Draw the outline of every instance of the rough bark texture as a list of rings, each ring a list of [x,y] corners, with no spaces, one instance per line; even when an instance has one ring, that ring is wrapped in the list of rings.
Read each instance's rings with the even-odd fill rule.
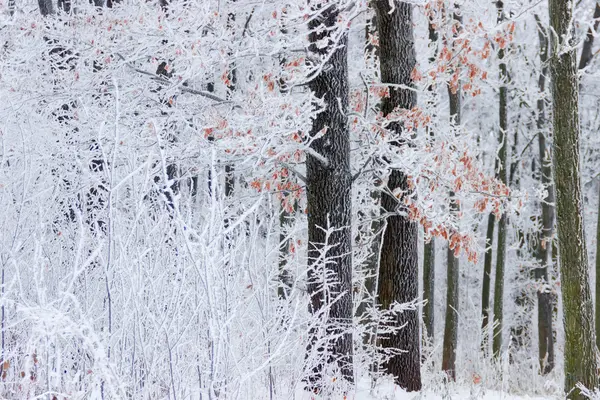
[[[385,211],[394,214],[387,218],[381,252],[378,296],[381,306],[385,310],[395,302],[404,303],[413,301],[419,297],[418,288],[418,224],[396,213],[400,203],[396,198],[385,193],[382,197],[382,206]],[[390,13],[390,2],[386,0],[379,0],[372,3],[377,15],[377,24],[379,36],[380,68],[382,82],[412,86],[411,73],[416,64],[413,33],[412,4],[400,2],[395,4],[395,10]],[[419,318],[418,310],[410,310],[396,315],[396,326],[405,326],[396,333],[382,340],[382,347],[404,350],[401,354],[393,356],[383,367],[393,376],[397,384],[409,391],[421,390]],[[390,96],[382,100],[381,109],[385,116],[397,108],[410,109],[416,105],[416,91],[390,87]],[[405,193],[409,192],[407,177],[402,171],[392,170],[388,182],[388,188],[391,193],[398,189]],[[394,145],[400,146],[402,129],[399,123],[390,127],[398,137]]]
[[[540,157],[540,180],[549,193],[542,203],[542,229],[537,254],[541,266],[535,270],[535,279],[543,287],[537,291],[538,305],[538,332],[539,340],[538,344],[540,368],[541,374],[548,374],[554,367],[555,362],[554,349],[553,320],[554,296],[549,287],[549,271],[552,266],[552,245],[554,233],[554,205],[555,199],[550,152],[546,140],[544,129],[546,125],[546,117],[545,113],[546,99],[540,98],[537,102],[538,116],[537,120],[539,153]],[[548,71],[547,65],[548,53],[548,43],[547,32],[538,21],[540,45],[540,58],[543,66],[538,81],[538,87],[541,95],[545,92],[546,78]]]
[[[504,275],[506,251],[507,227],[507,216],[503,214],[498,225],[498,231],[497,258],[495,279],[494,286],[494,318],[493,341],[493,351],[494,357],[498,357],[501,351],[502,343],[503,315]],[[498,177],[504,184],[508,184],[507,177],[507,166],[508,159],[507,155],[508,139],[507,130],[508,126],[507,111],[507,107],[508,93],[506,84],[508,79],[507,68],[504,59],[505,53],[504,49],[498,49],[498,57],[500,61],[499,70],[499,78],[501,82],[499,104],[499,120],[501,147],[498,155],[499,161]],[[503,1],[497,1],[496,4],[498,12],[498,22],[501,23],[504,19]]]
[[[325,129],[325,134],[312,142],[311,148],[329,161],[326,165],[309,153],[306,160],[307,179],[309,263],[314,264],[321,254],[324,245],[332,246],[327,252],[328,261],[325,267],[334,276],[327,284],[329,290],[324,293],[323,288],[322,274],[316,274],[312,268],[308,276],[308,292],[311,297],[311,312],[319,312],[324,305],[331,307],[328,313],[326,335],[340,335],[336,338],[326,340],[327,351],[328,357],[311,366],[312,371],[307,380],[310,389],[319,391],[325,364],[335,361],[347,381],[353,381],[353,345],[351,325],[353,316],[352,287],[351,231],[351,183],[349,134],[347,115],[349,98],[347,56],[347,33],[343,33],[334,50],[319,48],[316,43],[328,37],[334,38],[337,32],[318,28],[333,27],[336,23],[339,13],[335,6],[325,5],[319,16],[310,21],[309,51],[318,57],[329,51],[333,52],[322,70],[308,85],[316,97],[325,100],[325,109],[314,119],[311,134],[313,136]],[[327,240],[325,232],[326,228],[336,228]],[[317,338],[313,337],[307,349],[310,353]],[[334,296],[340,296],[338,300],[332,303]]]
[[[598,207],[599,212],[598,217],[597,233],[596,256],[596,280],[595,291],[596,295],[595,300],[595,331],[597,348],[600,348],[600,257],[598,256],[600,253],[600,242],[597,240],[600,239],[600,192]],[[593,27],[589,27],[583,47],[579,63],[578,69],[582,70],[588,66],[593,57],[592,49],[594,42],[594,36],[598,29],[600,22],[600,3],[596,2],[595,8],[593,16],[595,20]]]
[[[552,91],[554,144],[553,148],[557,212],[558,247],[563,301],[565,341],[564,354],[565,391],[569,393],[569,398],[579,399],[585,397],[573,387],[579,382],[591,389],[597,388],[598,382],[593,306],[588,271],[588,263],[583,222],[583,211],[580,176],[578,94],[578,75],[576,59],[576,51],[572,43],[566,43],[565,38],[570,36],[573,3],[562,0],[549,0],[550,24],[556,35],[552,35],[552,54],[550,58],[551,87]]]
[[[490,313],[490,296],[493,250],[493,244],[495,221],[495,216],[491,212],[488,216],[486,235],[486,244],[484,260],[484,269],[482,285],[482,349],[485,355],[489,352],[488,328]]]
[[[442,369],[447,375],[449,379],[456,380],[456,358],[458,326],[459,306],[459,259],[454,255],[454,250],[448,246],[447,253],[447,291],[442,363]],[[457,90],[454,90],[448,85],[448,91],[450,107],[450,124],[454,126],[460,125],[461,121],[461,94],[460,90],[461,84],[459,81]],[[455,194],[450,191],[450,212],[454,215],[459,212],[459,206],[455,199]],[[454,13],[454,20],[457,27],[456,32],[459,33],[462,23],[462,18],[458,9]]]

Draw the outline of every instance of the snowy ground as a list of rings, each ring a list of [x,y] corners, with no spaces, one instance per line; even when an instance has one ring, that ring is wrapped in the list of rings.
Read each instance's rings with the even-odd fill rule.
[[[440,387],[437,391],[430,390],[426,390],[422,392],[413,392],[409,393],[394,385],[388,382],[378,385],[375,389],[371,389],[368,380],[360,381],[356,392],[346,396],[346,400],[443,400],[479,399],[492,400],[532,400],[553,399],[556,397],[519,395],[511,394],[500,391],[488,390],[478,384],[471,387]],[[325,397],[312,395],[301,390],[296,391],[295,400],[319,400],[332,399],[335,397]]]

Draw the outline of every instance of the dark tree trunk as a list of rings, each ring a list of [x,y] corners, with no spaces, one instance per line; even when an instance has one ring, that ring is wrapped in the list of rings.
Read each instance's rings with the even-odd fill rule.
[[[382,208],[392,215],[387,218],[380,258],[378,297],[382,308],[387,310],[394,302],[405,303],[418,299],[418,224],[397,213],[401,203],[398,199],[384,192],[382,198]],[[377,0],[372,3],[377,15],[377,23],[379,38],[380,66],[382,83],[412,86],[411,74],[416,64],[413,31],[412,4],[402,2],[396,3],[394,11],[390,14],[390,2],[386,0]],[[381,341],[382,347],[403,350],[401,354],[392,356],[383,367],[393,375],[396,383],[409,391],[421,390],[419,320],[418,309],[406,311],[396,315],[396,325],[403,328]],[[381,109],[385,116],[397,108],[410,109],[416,105],[416,91],[390,86],[390,96],[382,100]],[[410,192],[406,174],[399,170],[392,170],[387,185],[390,193],[400,190],[407,196]],[[403,130],[399,123],[389,125],[396,138],[395,145],[401,146]]]
[[[497,258],[494,291],[494,307],[493,346],[493,351],[494,357],[499,357],[502,345],[503,313],[504,277],[506,251],[507,229],[507,215],[503,214],[498,225],[498,231]],[[504,61],[505,52],[504,49],[498,49],[498,57],[500,61],[499,70],[500,68],[499,77],[501,83],[499,103],[499,120],[501,148],[498,155],[499,161],[498,178],[506,185],[508,182],[507,172],[508,160],[507,154],[508,140],[507,128],[508,130],[507,107],[508,94],[507,85],[508,76],[506,63]],[[497,1],[496,4],[498,12],[498,23],[504,22],[504,10],[502,1]]]
[[[547,374],[555,367],[554,344],[553,313],[555,301],[555,297],[549,286],[549,273],[553,262],[552,257],[552,247],[554,232],[554,206],[555,200],[552,176],[551,153],[546,141],[544,130],[546,126],[546,117],[545,113],[546,99],[540,98],[537,102],[538,116],[537,120],[539,153],[540,159],[540,179],[548,194],[541,204],[542,212],[542,229],[537,254],[541,266],[535,270],[535,278],[542,288],[537,290],[538,306],[538,326],[539,340],[538,344],[540,368],[541,374]],[[540,44],[540,58],[542,69],[538,81],[538,88],[541,96],[545,93],[546,79],[548,72],[547,64],[548,54],[548,44],[547,31],[543,28],[536,15],[538,23]]]
[[[558,242],[561,285],[563,300],[565,340],[564,355],[565,392],[573,399],[584,399],[584,395],[574,387],[579,382],[592,391],[598,387],[596,338],[594,328],[594,315],[588,270],[588,263],[583,221],[583,212],[580,171],[579,138],[580,131],[578,107],[578,73],[576,59],[576,51],[571,33],[573,13],[573,3],[562,0],[549,0],[550,25],[553,30],[552,39],[552,53],[549,58],[553,106],[553,128],[554,136],[553,157],[555,177]],[[566,43],[565,38],[571,39]]]
[[[454,250],[448,245],[447,254],[447,293],[446,302],[445,325],[443,346],[442,369],[447,375],[449,379],[456,380],[456,358],[458,326],[459,306],[459,259],[454,255]],[[454,89],[448,85],[448,90],[450,109],[450,124],[457,127],[461,122],[461,85],[459,81],[458,87]],[[450,211],[453,216],[456,216],[460,209],[458,204],[455,200],[455,194],[450,191]],[[462,19],[457,5],[453,17],[457,33],[461,31]]]
[[[586,39],[583,46],[579,64],[578,69],[581,70],[588,66],[593,56],[592,50],[594,41],[594,34],[598,31],[598,27],[600,23],[600,3],[596,2],[595,8],[594,12],[593,17],[595,21],[592,28],[591,26],[587,32]]]
[[[482,286],[482,349],[485,355],[487,355],[489,350],[488,328],[490,313],[490,299],[491,279],[493,260],[493,244],[495,221],[495,216],[491,212],[488,216],[486,235],[486,243],[484,261],[484,268]]]
[[[44,17],[50,15],[54,13],[54,9],[53,7],[52,0],[38,0],[38,4],[39,6],[40,12]]]
[[[447,290],[444,337],[443,347],[442,370],[446,373],[448,378],[454,381],[456,380],[456,361],[457,339],[458,327],[459,305],[459,260],[454,254],[454,250],[448,247],[447,252]],[[451,196],[451,210],[455,213],[460,211],[454,199],[453,193]]]
[[[423,298],[426,302],[423,308],[423,317],[425,333],[425,337],[429,342],[433,342],[434,338],[435,314],[434,315],[435,303],[435,242],[432,237],[429,241],[424,243],[423,276],[423,283],[424,287]]]
[[[333,52],[320,72],[308,85],[316,97],[325,100],[325,109],[314,119],[311,131],[312,137],[325,130],[325,134],[311,143],[311,149],[326,160],[308,153],[306,162],[308,215],[309,262],[313,268],[327,245],[331,247],[326,251],[327,263],[321,266],[333,277],[326,283],[328,290],[324,291],[323,275],[311,268],[308,275],[308,293],[311,297],[311,313],[320,312],[324,306],[330,307],[327,318],[326,339],[326,348],[313,349],[318,338],[313,330],[307,351],[309,355],[314,350],[329,354],[325,359],[321,357],[315,365],[309,365],[312,370],[307,379],[310,390],[320,390],[325,365],[335,361],[345,379],[353,383],[353,348],[352,321],[353,317],[351,237],[351,184],[349,131],[347,117],[349,98],[347,54],[347,32],[342,32],[335,49],[318,47],[317,43],[334,37],[337,31],[324,29],[335,27],[340,12],[335,5],[316,6],[320,15],[309,21],[309,50],[317,59],[329,51]],[[328,238],[324,230],[329,228],[335,229]],[[332,304],[332,297],[340,297]]]
[[[434,338],[435,314],[435,238],[431,237],[429,241],[425,241],[424,245],[423,264],[423,299],[426,303],[423,307],[423,317],[425,334],[424,336],[429,342],[433,342]],[[436,61],[438,34],[431,20],[428,24],[428,29],[430,45],[434,45],[434,52],[432,56],[429,60],[432,65]],[[431,84],[428,89],[432,98],[431,103],[432,108],[435,108],[435,85]],[[432,130],[427,131],[432,141],[434,134]]]

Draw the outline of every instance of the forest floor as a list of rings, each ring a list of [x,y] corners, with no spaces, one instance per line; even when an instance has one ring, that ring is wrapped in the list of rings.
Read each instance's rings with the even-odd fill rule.
[[[474,385],[471,387],[463,387],[459,385],[453,385],[440,387],[435,390],[424,390],[420,392],[407,392],[390,382],[386,382],[378,385],[372,389],[368,380],[362,380],[358,385],[356,392],[346,396],[346,400],[457,400],[531,400],[558,399],[561,397],[551,396],[529,395],[524,394],[520,395],[494,390],[489,390],[479,385]],[[336,398],[329,396],[325,397],[312,394],[300,390],[296,393],[295,400],[323,400]]]

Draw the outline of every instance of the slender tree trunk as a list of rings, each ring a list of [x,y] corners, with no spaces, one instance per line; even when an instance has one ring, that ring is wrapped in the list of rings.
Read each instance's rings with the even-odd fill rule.
[[[351,230],[351,183],[349,131],[347,117],[349,98],[347,55],[347,31],[342,32],[334,50],[321,48],[318,43],[337,34],[337,30],[328,30],[337,24],[339,11],[334,4],[326,4],[316,6],[321,14],[309,21],[309,50],[317,59],[329,51],[333,51],[322,70],[308,85],[316,97],[325,100],[325,109],[314,119],[311,133],[312,137],[326,128],[325,134],[312,142],[311,149],[326,159],[327,164],[308,153],[306,162],[307,180],[309,263],[314,266],[323,250],[323,246],[332,246],[326,251],[327,263],[324,267],[334,278],[327,283],[329,296],[324,296],[322,277],[311,268],[308,277],[308,292],[311,297],[310,312],[318,312],[329,306],[326,335],[334,338],[326,339],[327,349],[316,349],[327,353],[328,357],[311,366],[312,372],[307,378],[309,389],[320,391],[324,367],[335,360],[346,380],[353,382],[353,342],[351,326],[353,317],[352,283]],[[308,354],[312,351],[317,339],[317,332],[313,332],[308,348]],[[323,229],[335,228],[328,239]],[[331,298],[339,296],[338,300],[331,304]]]
[[[517,233],[518,247],[516,250],[517,259],[519,263],[517,273],[517,287],[515,295],[515,304],[517,312],[517,317],[511,326],[511,347],[509,355],[509,361],[513,364],[515,354],[527,348],[531,341],[530,317],[532,313],[534,303],[529,289],[529,285],[524,285],[523,283],[530,281],[533,276],[533,271],[525,267],[523,263],[524,258],[536,254],[536,250],[532,245],[532,240],[533,236],[524,232],[522,228],[517,228]],[[519,167],[521,157],[517,157],[517,153],[519,142],[519,129],[513,130],[513,141],[511,145],[512,160],[510,164],[509,183],[509,188],[519,190],[520,188],[520,174]],[[520,212],[516,210],[515,215],[516,219],[520,219]]]
[[[588,66],[593,56],[592,50],[594,42],[594,34],[598,31],[598,27],[600,23],[600,2],[596,1],[593,17],[595,20],[593,27],[589,28],[586,35],[586,39],[583,45],[582,51],[579,64],[578,69],[581,70]]]
[[[537,290],[538,306],[538,332],[539,340],[538,344],[540,368],[541,374],[548,374],[555,366],[554,345],[553,312],[555,300],[553,293],[549,288],[549,274],[552,264],[552,247],[554,232],[554,204],[555,200],[550,152],[546,140],[544,129],[546,125],[546,117],[545,113],[546,101],[543,97],[537,101],[538,116],[537,120],[539,153],[540,157],[540,179],[548,194],[541,204],[542,212],[542,230],[537,253],[541,266],[535,270],[535,279],[542,288]],[[540,58],[542,69],[538,81],[538,88],[541,96],[545,93],[546,79],[548,72],[547,64],[548,54],[548,41],[547,32],[537,17],[540,45]]]
[[[484,355],[488,353],[489,349],[488,332],[488,328],[490,313],[490,296],[491,280],[493,257],[493,243],[495,222],[495,216],[491,212],[488,216],[486,235],[486,243],[484,261],[484,269],[482,287],[482,344],[481,344]]]
[[[382,223],[380,217],[381,192],[378,188],[382,182],[379,177],[373,174],[373,183],[375,187],[371,192],[371,198],[376,208],[371,214],[372,219],[369,230],[373,236],[371,240],[370,253],[365,266],[365,294],[366,300],[362,300],[357,310],[357,314],[360,318],[361,323],[368,323],[369,321],[365,315],[368,308],[375,306],[377,297],[375,291],[376,277],[379,260],[379,253],[382,237]],[[365,55],[367,59],[377,58],[377,47],[371,41],[371,37],[376,35],[376,18],[374,15],[367,20],[365,31]],[[364,338],[364,343],[372,343],[373,336],[373,332],[369,332]],[[367,91],[366,96],[370,96]]]
[[[448,378],[454,381],[456,380],[456,356],[458,327],[459,305],[459,259],[454,254],[454,250],[448,247],[447,252],[447,290],[444,337],[443,344],[442,369],[446,373]],[[451,210],[454,214],[460,210],[454,198],[454,194],[451,192]]]
[[[553,147],[556,194],[558,243],[564,316],[565,343],[564,354],[565,392],[570,393],[568,398],[581,399],[585,397],[575,386],[578,382],[591,390],[598,387],[596,338],[594,328],[594,315],[588,270],[588,263],[583,221],[583,211],[580,176],[579,137],[580,130],[578,108],[578,76],[576,56],[572,33],[573,3],[562,0],[549,0],[550,25],[553,30],[552,39],[552,54],[549,56],[553,105],[553,121],[554,143]],[[568,43],[564,38],[571,38]]]
[[[447,375],[449,379],[456,380],[456,358],[459,310],[459,259],[454,253],[454,249],[448,246],[447,253],[447,291],[444,335],[443,346],[442,369]],[[459,126],[461,122],[461,100],[460,81],[458,87],[454,89],[448,85],[448,91],[450,107],[450,124],[453,126]],[[453,17],[456,28],[456,33],[460,32],[462,25],[462,17],[457,5]],[[454,192],[450,192],[450,211],[455,217],[460,209],[456,201]]]
[[[426,303],[423,307],[423,317],[425,334],[424,338],[430,342],[433,342],[434,338],[435,314],[435,240],[432,236],[429,240],[424,242],[423,267],[423,299]],[[429,21],[428,28],[430,45],[434,46],[434,55],[429,59],[430,63],[434,64],[437,54],[437,48],[438,34],[431,21]],[[435,96],[435,87],[432,83],[428,88],[432,98]],[[428,129],[431,140],[433,140],[434,132]],[[434,108],[435,104],[431,104]],[[432,102],[435,103],[433,99]]]
[[[496,266],[494,293],[494,302],[493,353],[496,358],[500,355],[502,344],[503,313],[504,277],[506,252],[507,230],[507,217],[504,213],[499,221],[498,228],[497,261]],[[504,61],[505,52],[504,49],[498,49],[498,57],[500,61],[500,67],[499,78],[501,82],[499,108],[499,120],[501,147],[499,153],[499,162],[498,177],[505,185],[508,184],[507,176],[508,156],[507,158],[508,138],[507,131],[508,127],[507,110],[508,91],[506,86],[508,78],[507,67]],[[504,21],[504,6],[502,1],[497,1],[496,4],[498,12],[498,24]]]
[[[387,218],[380,258],[378,297],[383,309],[388,309],[394,302],[403,303],[414,301],[419,297],[418,288],[418,224],[397,213],[399,205],[398,199],[384,192],[382,199],[382,206],[385,211],[394,214]],[[411,74],[416,64],[413,33],[412,4],[401,2],[395,3],[395,11],[390,9],[391,3],[387,0],[377,0],[372,3],[377,15],[377,24],[379,36],[380,68],[382,83],[412,86]],[[403,352],[393,356],[385,363],[384,368],[393,376],[397,384],[408,391],[421,390],[419,320],[419,314],[417,309],[405,311],[396,315],[396,325],[403,328],[382,340],[382,347],[402,350]],[[390,86],[390,96],[382,100],[381,109],[385,116],[397,108],[410,109],[416,105],[416,91]],[[407,177],[403,171],[392,170],[387,184],[390,194],[400,189],[405,195],[410,193]],[[396,123],[389,126],[397,138],[394,144],[400,146],[403,130],[400,124]]]
[[[280,230],[279,267],[279,283],[277,292],[280,299],[285,299],[289,297],[293,283],[293,277],[291,272],[287,267],[290,248],[293,243],[288,231],[291,226],[297,210],[297,202],[293,200],[292,210],[288,209],[284,201],[280,202],[279,224]],[[288,90],[285,79],[282,77],[279,82],[279,89],[282,94],[286,93]],[[279,61],[280,66],[283,67],[288,63],[286,57],[281,57]],[[287,28],[284,24],[280,32],[285,35],[289,33]],[[291,191],[283,191],[283,198],[290,198]]]
[[[287,266],[288,258],[290,251],[290,247],[292,243],[288,230],[291,225],[291,222],[294,217],[294,212],[287,209],[285,204],[282,202],[279,216],[280,222],[280,240],[279,275],[278,296],[283,299],[288,298],[293,284],[292,276]],[[283,196],[288,197],[290,193],[286,191]]]
[[[434,339],[434,334],[435,316],[434,312],[435,294],[435,240],[432,238],[424,243],[423,266],[423,284],[424,289],[423,298],[426,302],[423,308],[423,316],[425,332],[425,339],[432,343]]]

